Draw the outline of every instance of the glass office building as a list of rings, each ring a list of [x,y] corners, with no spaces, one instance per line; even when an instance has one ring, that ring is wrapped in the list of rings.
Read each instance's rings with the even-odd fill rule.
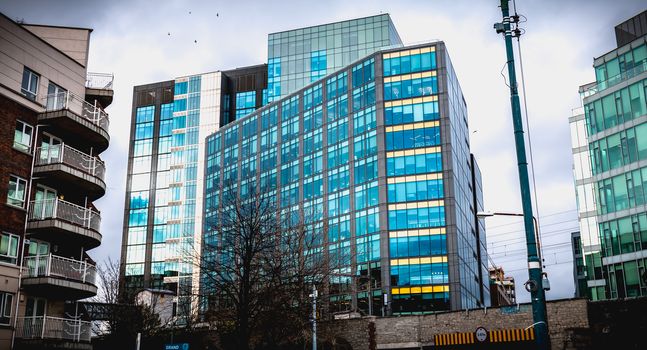
[[[357,60],[387,46],[401,46],[402,42],[388,14],[374,16],[269,34],[268,39],[268,89],[267,93],[268,101],[274,101],[352,63]]]
[[[202,144],[206,136],[218,129],[220,113],[221,73],[216,72],[178,78],[173,81],[136,87],[131,134],[132,143],[129,160],[129,170],[122,257],[125,286],[128,296],[142,288],[170,289],[178,294],[178,313],[188,312],[190,303],[189,295],[193,285],[193,268],[191,258],[185,254],[199,248],[200,235],[196,234],[201,226],[203,168],[204,148]]]
[[[587,282],[588,296],[595,300],[643,296],[647,295],[647,101],[647,35],[643,32],[628,32],[638,28],[631,23],[647,18],[647,11],[615,27],[619,47],[595,59],[593,64],[597,81],[579,88],[583,98],[583,110],[575,113],[579,118],[572,118],[571,123],[574,138],[585,141],[574,145],[576,178],[578,205],[580,209],[581,241]],[[591,222],[598,226],[590,230]],[[578,166],[585,170],[578,174]],[[591,237],[590,233],[597,233],[598,237]],[[578,178],[583,172],[585,180]],[[589,209],[583,212],[582,205]],[[577,151],[585,157],[578,157]]]
[[[204,241],[218,241],[216,230],[218,211],[223,210],[222,191],[224,185],[234,183],[240,197],[255,191],[274,197],[281,216],[299,214],[308,229],[320,235],[321,250],[328,259],[343,257],[339,274],[328,281],[330,312],[359,310],[379,315],[383,312],[401,314],[472,308],[489,304],[486,264],[478,259],[485,256],[485,232],[476,219],[476,208],[482,207],[480,173],[470,154],[465,101],[443,42],[435,42],[418,46],[378,51],[305,86],[220,129],[207,138],[204,217]],[[354,284],[353,275],[364,277],[371,282]]]

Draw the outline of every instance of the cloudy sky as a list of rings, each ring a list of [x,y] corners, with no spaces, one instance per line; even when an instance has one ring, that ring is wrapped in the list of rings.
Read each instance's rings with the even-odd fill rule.
[[[503,38],[492,30],[492,23],[500,21],[501,15],[497,0],[339,1],[164,1],[122,0],[100,1],[78,0],[0,0],[0,11],[12,18],[31,23],[93,28],[88,71],[115,73],[114,102],[108,109],[111,120],[111,146],[101,157],[107,161],[109,193],[96,204],[102,212],[103,245],[91,252],[95,259],[119,258],[121,241],[129,128],[133,86],[203,72],[228,69],[267,62],[267,33],[389,12],[404,44],[439,39],[445,41],[468,104],[472,152],[476,155],[483,174],[485,206],[488,211],[521,212],[508,90],[501,72],[506,61]],[[537,191],[538,208],[546,268],[553,288],[547,295],[552,299],[572,297],[574,292],[569,233],[578,229],[573,180],[568,118],[573,108],[579,106],[578,86],[594,80],[592,59],[614,48],[615,42],[613,26],[645,9],[645,3],[639,0],[538,1],[517,0],[517,11],[527,17],[521,42]],[[519,218],[494,217],[487,220],[489,252],[494,262],[516,278],[519,301],[529,301],[529,296],[521,286],[527,279],[523,230]]]

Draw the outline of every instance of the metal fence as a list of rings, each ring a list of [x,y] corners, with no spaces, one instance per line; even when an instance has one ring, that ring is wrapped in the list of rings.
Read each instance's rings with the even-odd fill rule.
[[[93,230],[99,232],[101,219],[99,214],[91,209],[82,207],[75,204],[58,199],[47,199],[43,200],[30,201],[28,220],[33,221],[52,219],[59,219],[81,227]]]
[[[104,162],[95,157],[88,155],[69,146],[62,144],[44,147],[38,147],[36,151],[36,165],[45,165],[62,163],[97,177],[103,180],[105,173],[105,166]]]
[[[92,329],[91,322],[83,321],[77,319],[73,319],[44,316],[33,316],[31,317],[18,317],[16,327],[16,337],[23,339],[52,339],[67,340],[75,342],[90,342]]]
[[[42,276],[53,277],[58,277],[77,281],[85,283],[95,284],[96,278],[96,267],[86,262],[49,254],[38,256],[29,256],[24,258],[25,274],[25,278]]]
[[[103,129],[104,131],[108,132],[109,121],[108,114],[98,106],[89,103],[82,98],[68,91],[63,91],[57,93],[47,94],[45,97],[45,105],[46,111],[55,111],[67,109],[77,114]]]
[[[88,72],[87,75],[85,87],[93,89],[101,89],[112,90],[113,87],[114,75],[109,73],[104,73]]]

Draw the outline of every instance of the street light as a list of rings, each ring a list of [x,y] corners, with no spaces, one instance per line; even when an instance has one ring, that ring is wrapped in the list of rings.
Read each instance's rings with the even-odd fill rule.
[[[491,212],[483,211],[476,214],[477,218],[481,218],[497,216],[507,216],[522,217],[525,215],[522,213],[496,212]],[[537,244],[538,248],[538,252],[539,258],[543,265],[544,260],[543,260],[541,248],[541,243],[539,237],[539,230],[537,218],[533,214],[532,218],[535,230],[535,237]]]

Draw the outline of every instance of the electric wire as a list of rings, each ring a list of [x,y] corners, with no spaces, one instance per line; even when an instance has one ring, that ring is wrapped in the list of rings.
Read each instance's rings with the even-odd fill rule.
[[[530,168],[532,176],[533,190],[534,203],[537,216],[537,233],[536,231],[537,242],[540,252],[540,256],[543,256],[543,251],[541,241],[541,223],[539,219],[540,215],[540,211],[538,205],[536,179],[535,166],[531,137],[531,127],[529,121],[527,102],[527,98],[525,82],[525,78],[520,40],[520,34],[517,38],[517,43],[521,77],[521,81],[525,119],[527,130],[528,147],[530,158]],[[516,0],[513,0],[513,7],[515,15],[519,17],[516,7]]]

